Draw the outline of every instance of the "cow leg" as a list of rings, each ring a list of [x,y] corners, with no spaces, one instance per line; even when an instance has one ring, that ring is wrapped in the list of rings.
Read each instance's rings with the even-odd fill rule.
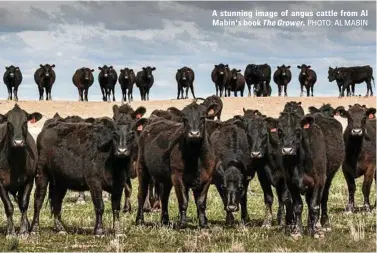
[[[179,84],[177,87],[177,100],[180,99],[181,88]]]
[[[150,182],[150,176],[148,172],[147,173],[147,168],[143,168],[143,167],[140,162],[137,162],[138,166],[137,170],[138,172],[138,180],[139,184],[138,191],[138,206],[136,218],[136,225],[140,225],[144,224],[144,209],[143,209],[145,201],[146,201],[147,197],[148,190],[148,186]]]
[[[285,184],[284,179],[283,179],[279,181],[278,180],[276,189],[279,205],[277,215],[277,223],[279,226],[282,225],[282,219],[284,211],[284,206],[285,208],[285,225],[287,226],[291,225],[293,218],[292,202],[289,191],[288,190]]]
[[[313,94],[314,84],[310,87],[311,91],[311,95],[313,98]]]
[[[162,185],[158,183],[154,183],[153,185],[152,183],[152,187],[151,189],[153,194],[153,198],[151,200],[151,204],[152,210],[159,210],[161,207],[161,202],[160,204],[161,197],[161,193],[163,185]]]
[[[300,83],[301,93],[300,92],[300,97],[302,97],[304,93],[303,88],[303,84]]]
[[[291,237],[301,237],[302,235],[302,217],[303,203],[300,194],[300,189],[294,185],[293,184],[292,182],[287,182],[287,186],[292,198],[293,206],[293,214],[294,212],[293,221],[293,228],[290,232]]]
[[[54,217],[54,231],[60,234],[66,234],[66,231],[64,227],[63,223],[61,219],[61,213],[62,203],[65,195],[67,191],[67,189],[57,184],[53,185],[50,182],[49,192],[51,204],[51,211]]]
[[[192,83],[190,86],[190,87],[192,95],[194,99],[196,98],[194,92],[194,87]]]
[[[83,101],[83,92],[81,88],[78,88],[79,97],[78,101]]]
[[[148,87],[146,91],[147,95],[147,101],[149,101],[149,97],[150,87]]]
[[[47,88],[46,86],[46,100],[52,100],[51,94],[52,86],[48,86]]]
[[[370,212],[371,208],[370,207],[370,202],[369,198],[370,194],[370,190],[372,185],[375,172],[375,166],[374,164],[370,164],[367,169],[366,173],[364,175],[364,179],[362,189],[364,200],[364,211],[366,212]]]
[[[354,210],[354,197],[356,189],[355,179],[354,179],[352,175],[351,175],[346,171],[350,171],[352,170],[349,166],[348,164],[343,164],[342,168],[344,176],[346,180],[348,188],[349,196],[349,198],[348,203],[345,209],[346,213],[352,213]]]
[[[185,89],[186,93],[185,99],[188,99],[188,95],[189,87],[188,85]]]
[[[351,97],[352,94],[351,93],[350,87],[347,87],[347,97]]]
[[[39,94],[40,96],[39,95],[39,100],[43,100],[44,91],[43,87],[42,87],[38,85]]]
[[[153,183],[149,183],[148,186],[147,195],[146,199],[144,203],[143,210],[145,212],[151,212],[152,209],[151,204],[153,202],[154,198],[153,188],[154,184]],[[152,179],[151,181],[153,181]]]
[[[248,90],[248,97],[252,96],[251,95],[251,85],[247,84]]]
[[[287,85],[289,84],[284,84],[284,96],[287,97],[288,96],[287,91]]]
[[[129,88],[128,91],[128,100],[129,102],[133,101],[133,97],[132,92],[133,94],[133,88]]]
[[[101,87],[101,92],[103,97],[103,101],[107,101],[106,95],[106,91],[105,88]]]
[[[1,182],[0,183],[0,196],[2,200],[4,207],[7,219],[7,223],[6,238],[15,236],[15,230],[13,220],[13,214],[14,210],[13,205],[9,197],[8,193],[5,189]]]
[[[331,231],[331,229],[328,217],[328,208],[327,208],[329,192],[332,181],[335,174],[335,173],[331,175],[328,175],[326,181],[324,188],[321,200],[321,218],[320,222],[322,227],[323,227],[324,231]]]
[[[310,95],[310,88],[312,87],[309,86],[304,87],[306,88],[307,93],[307,97],[311,96]]]
[[[131,202],[132,186],[130,178],[127,178],[126,181],[124,189],[125,201],[123,211],[124,213],[131,212]]]
[[[33,187],[34,182],[34,178],[32,178],[26,183],[25,187],[20,190],[17,195],[19,208],[21,212],[21,222],[19,235],[25,235],[29,233],[29,228],[30,226],[27,215],[27,212],[29,205],[31,191]]]
[[[251,181],[247,180],[244,183],[244,193],[242,197],[241,198],[241,219],[244,224],[245,224],[250,222],[250,218],[247,209],[247,194],[249,183]]]
[[[182,174],[172,174],[172,180],[178,201],[179,207],[179,219],[178,224],[177,224],[179,228],[185,228],[187,223],[187,218],[186,214],[188,205],[188,198],[187,194],[188,190],[184,183],[183,182],[182,178]]]
[[[103,235],[104,232],[103,229],[102,217],[104,212],[104,204],[102,192],[102,187],[101,183],[96,180],[98,179],[93,179],[87,182],[91,196],[95,211],[96,217],[94,232],[95,235]],[[113,203],[113,196],[111,196],[112,200],[112,205]],[[119,205],[120,207],[120,202]]]
[[[17,101],[18,101],[18,86],[15,86],[13,90],[14,96],[14,100]]]
[[[111,89],[113,97],[113,102],[115,102],[116,101],[115,96],[115,85],[113,85]]]
[[[34,194],[34,212],[33,221],[31,227],[31,233],[35,233],[39,232],[39,219],[40,213],[44,200],[47,191],[48,181],[48,176],[43,173],[38,173],[42,170],[39,168],[37,168],[37,174],[35,178],[36,188]]]
[[[234,94],[234,96],[237,97],[237,91],[235,89]]]
[[[162,192],[161,193],[161,224],[164,225],[168,225],[169,223],[169,215],[168,208],[169,198],[172,187],[171,183],[167,183],[169,184],[164,184],[161,188]]]
[[[84,90],[84,94],[85,98],[84,98],[87,103],[88,101],[88,92],[89,88],[85,88]]]
[[[8,93],[8,100],[12,100],[12,88],[10,84],[7,85]]]
[[[282,86],[280,85],[278,85],[278,96],[281,96]]]
[[[219,184],[215,184],[217,190],[221,198],[223,203],[224,209],[226,212],[226,225],[230,226],[231,225],[234,223],[234,218],[233,213],[226,210],[226,198],[224,192]]]
[[[262,227],[265,228],[270,228],[272,224],[272,211],[273,197],[273,193],[271,187],[271,185],[268,180],[267,176],[264,171],[265,170],[259,169],[258,168],[257,173],[258,179],[260,183],[262,190],[263,190],[265,207],[265,212],[264,219]]]
[[[337,82],[337,84],[339,92],[339,98],[341,95],[341,90],[342,84]],[[348,89],[347,90],[348,92]]]
[[[215,85],[216,91],[216,96],[218,96],[218,85]]]
[[[323,190],[323,186],[319,187],[317,186],[311,191],[306,194],[306,200],[308,207],[309,210],[308,215],[308,229],[310,234],[315,238],[323,237],[324,236],[323,232],[320,227],[317,223],[319,219],[320,204]]]
[[[367,92],[366,97],[370,96],[368,95],[373,96],[373,94],[371,80],[367,80],[366,82],[367,86]]]
[[[205,212],[206,209],[207,195],[210,184],[210,180],[203,185],[203,187],[197,188],[193,190],[195,200],[197,208],[197,213],[199,221],[199,225],[201,228],[205,228],[208,227],[207,222],[207,218]]]
[[[355,96],[355,84],[354,82],[351,86],[352,92],[352,96]]]
[[[120,171],[116,171],[114,174],[114,178],[113,185],[111,193],[111,203],[113,215],[113,227],[114,235],[117,235],[121,234],[120,224],[119,217],[121,206],[121,204],[122,192],[125,185],[125,175]],[[94,231],[98,231],[97,229]]]

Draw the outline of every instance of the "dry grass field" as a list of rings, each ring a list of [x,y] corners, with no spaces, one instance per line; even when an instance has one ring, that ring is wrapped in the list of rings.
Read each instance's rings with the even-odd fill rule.
[[[145,218],[148,225],[138,227],[134,226],[137,188],[137,181],[133,181],[132,207],[134,211],[130,214],[122,214],[121,218],[122,236],[115,238],[111,235],[112,214],[110,202],[106,202],[104,218],[104,224],[107,234],[103,237],[96,237],[92,235],[94,223],[94,211],[89,196],[85,205],[79,205],[75,203],[77,193],[69,192],[64,201],[62,215],[69,235],[59,235],[52,232],[53,220],[50,215],[48,205],[44,205],[41,215],[41,233],[37,236],[31,236],[27,239],[17,239],[5,240],[6,219],[2,202],[0,206],[0,251],[164,251],[224,251],[228,252],[241,251],[276,251],[280,252],[297,251],[349,251],[376,252],[376,214],[375,207],[371,213],[364,213],[358,208],[354,214],[348,215],[343,213],[348,197],[347,186],[340,170],[334,179],[329,198],[329,213],[333,231],[327,232],[324,239],[313,239],[306,235],[296,241],[285,235],[281,227],[274,226],[270,229],[261,228],[264,212],[263,193],[256,178],[253,179],[248,194],[248,206],[251,223],[246,225],[238,224],[229,228],[224,226],[225,214],[220,198],[214,187],[210,188],[208,199],[207,215],[209,220],[209,229],[198,229],[195,206],[191,198],[188,212],[189,228],[182,230],[159,226],[159,212],[148,213]],[[369,107],[376,107],[376,97],[369,98],[357,97],[340,99],[332,97],[296,98],[279,98],[275,97],[261,98],[224,98],[223,121],[242,112],[242,108],[253,109],[258,109],[268,116],[277,117],[287,101],[301,101],[305,111],[310,106],[320,106],[324,103],[329,103],[334,107],[341,105],[346,106],[356,103],[363,104]],[[34,124],[29,124],[29,130],[36,138],[45,120],[52,117],[57,111],[61,116],[76,115],[84,117],[111,116],[113,103],[99,102],[35,101],[19,101],[18,104],[29,113],[36,111],[43,115],[43,119]],[[182,108],[192,100],[166,100],[162,101],[132,102],[133,109],[143,104],[147,109],[146,118],[155,109],[164,109],[171,106]],[[178,213],[177,201],[173,190],[169,207],[171,222],[176,221]],[[363,203],[361,188],[362,178],[358,178],[357,182],[356,199],[356,206],[361,207]],[[0,113],[5,113],[14,106],[14,102],[0,101]],[[20,215],[15,203],[15,222],[18,227]],[[33,213],[33,196],[28,211],[30,221]],[[307,208],[305,204],[302,224],[306,224],[307,214]],[[374,189],[371,194],[372,205],[377,196]],[[277,205],[275,196],[274,203],[274,212],[276,217]],[[344,119],[337,117],[345,127],[347,123]]]

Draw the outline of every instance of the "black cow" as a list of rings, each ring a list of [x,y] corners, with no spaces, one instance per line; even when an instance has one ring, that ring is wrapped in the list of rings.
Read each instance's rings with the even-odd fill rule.
[[[73,85],[74,84],[77,88],[79,93],[79,101],[88,101],[88,92],[89,88],[93,85],[94,79],[92,72],[94,72],[94,69],[86,68],[87,67],[83,67],[79,69],[77,69],[72,78]]]
[[[6,237],[15,236],[15,228],[13,222],[13,218],[14,208],[8,194],[10,193],[16,197],[21,214],[20,235],[27,235],[29,231],[29,223],[27,215],[31,191],[33,187],[34,180],[36,173],[36,166],[38,158],[37,151],[33,137],[28,131],[28,122],[35,122],[41,119],[42,115],[37,112],[30,114],[23,110],[16,104],[13,108],[4,115],[0,114],[0,196],[4,206],[7,220]]]
[[[335,109],[329,104],[323,104],[319,109],[313,106],[310,106],[308,109],[311,115],[312,114],[319,113],[319,112],[328,117],[334,117],[335,113]]]
[[[12,66],[6,67],[6,70],[3,76],[3,80],[5,85],[7,86],[8,92],[8,100],[12,100],[12,91],[14,94],[14,100],[17,101],[18,101],[18,88],[21,83],[23,79],[23,77],[20,68],[16,66],[10,65]],[[12,90],[13,88],[13,92]]]
[[[310,95],[310,90],[311,92],[311,96],[313,96],[313,87],[317,80],[317,76],[315,71],[311,69],[311,66],[309,65],[302,64],[300,67],[298,64],[297,68],[301,70],[299,75],[299,79],[301,91],[300,96],[303,96],[304,93],[303,88],[304,86],[306,89],[308,98]]]
[[[176,77],[178,92],[177,98],[178,100],[181,93],[181,99],[183,99],[183,92],[184,94],[183,88],[187,89],[186,90],[186,95],[185,97],[187,100],[188,96],[188,91],[190,88],[194,99],[195,99],[194,88],[193,83],[195,79],[195,75],[194,71],[190,68],[185,66],[180,69],[177,70]]]
[[[245,69],[244,75],[249,91],[249,96],[251,96],[251,85],[254,85],[254,95],[259,97],[260,96],[270,96],[271,94],[271,88],[270,84],[271,78],[271,67],[267,64],[262,64],[258,65],[254,64],[248,64]]]
[[[225,90],[225,96],[227,96],[226,89],[228,85],[231,75],[230,70],[228,64],[225,64],[221,63],[218,65],[214,65],[214,68],[211,73],[211,78],[216,88],[216,96],[218,96],[220,92],[220,97],[224,96],[223,95],[223,91]]]
[[[304,116],[304,110],[301,105],[302,104],[301,102],[291,101],[289,102],[287,102],[284,107],[283,112],[292,112],[296,113],[300,116]]]
[[[213,175],[213,181],[222,199],[226,213],[226,224],[230,225],[234,222],[234,217],[232,213],[238,211],[240,203],[241,207],[241,218],[244,223],[249,222],[249,216],[247,210],[247,192],[249,181],[255,176],[255,171],[248,168],[250,161],[250,151],[243,123],[239,120],[235,120],[229,124],[219,123],[221,122],[206,123],[209,124],[216,124],[215,128],[210,135],[210,141],[216,156],[216,166]]]
[[[221,98],[216,95],[213,95],[208,97],[201,103],[208,108],[210,108],[209,112],[208,119],[214,119],[215,117],[219,120],[221,120],[221,115],[223,107],[223,104]]]
[[[303,205],[300,193],[305,195],[308,208],[308,225],[309,233],[316,238],[321,237],[324,235],[320,228],[316,225],[319,219],[319,209],[321,204],[322,192],[325,187],[326,177],[326,169],[327,163],[325,139],[320,127],[316,124],[313,116],[301,116],[295,113],[289,112],[282,112],[279,118],[278,129],[278,137],[279,141],[277,153],[278,162],[284,169],[284,178],[293,202],[294,217],[292,230],[290,232],[291,236],[296,237],[301,236],[302,232],[302,213]]]
[[[343,97],[344,95],[344,91],[349,87],[352,85],[357,84],[364,82],[366,82],[367,86],[367,92],[365,96],[367,97],[370,96],[368,95],[373,96],[373,92],[371,83],[372,79],[374,84],[373,71],[373,69],[368,65],[364,66],[359,66],[344,68],[340,70],[338,69],[335,73],[335,78],[341,82],[343,83],[343,84],[342,90],[339,97]]]
[[[39,93],[40,95],[39,100],[43,100],[44,89],[46,92],[46,100],[52,100],[51,95],[51,93],[52,87],[56,79],[56,75],[54,69],[52,68],[55,68],[55,64],[49,65],[51,64],[46,64],[44,65],[40,64],[40,68],[37,69],[34,74],[34,78],[35,82],[38,86]]]
[[[352,106],[350,105],[348,110],[341,106],[335,109],[336,113],[342,117],[348,119],[348,124],[343,134],[344,140],[346,146],[345,157],[342,167],[343,173],[348,186],[349,200],[345,210],[348,212],[354,212],[354,195],[356,190],[355,179],[363,175],[364,179],[362,190],[364,198],[364,208],[368,213],[370,210],[370,203],[369,198],[371,186],[373,182],[373,177],[376,181],[376,120],[375,116],[376,110],[375,108],[368,108],[364,105],[356,104]]]
[[[128,89],[128,101],[131,102],[133,101],[133,86],[136,81],[136,77],[134,72],[133,69],[125,68],[120,70],[119,81],[120,87],[121,85],[122,95],[122,101],[127,101],[127,96],[126,98],[127,91]]]
[[[335,79],[339,90],[339,97],[341,94],[341,90],[343,85],[343,81],[338,77],[338,71],[339,71],[345,68],[346,67],[334,67],[336,68],[329,67],[328,74],[328,78],[329,82],[333,82]],[[350,87],[347,87],[347,96],[354,96],[355,94],[355,85],[354,83],[350,85],[352,89],[350,92]]]
[[[113,97],[113,101],[116,101],[115,96],[115,92],[114,92],[118,77],[117,73],[113,67],[114,66],[109,66],[105,65],[97,68],[101,71],[100,72],[98,76],[98,79],[103,97],[103,101],[107,101],[109,102],[111,101],[110,96],[112,92]]]
[[[143,67],[141,71],[137,72],[136,79],[136,85],[139,89],[140,90],[141,100],[145,101],[148,100],[149,100],[149,93],[150,89],[153,85],[154,81],[154,75],[151,73],[157,69],[154,67],[146,66],[148,67]]]
[[[245,113],[242,119],[246,127],[246,131],[250,148],[250,152],[251,162],[250,167],[255,169],[262,189],[264,194],[265,210],[265,215],[262,227],[270,228],[272,224],[272,216],[273,193],[271,187],[273,185],[276,189],[279,205],[277,215],[277,221],[278,225],[282,225],[282,219],[285,207],[286,211],[285,222],[288,227],[292,222],[292,201],[284,180],[284,172],[283,170],[276,161],[276,157],[278,146],[277,126],[279,122],[275,119],[270,117],[264,117],[258,110],[257,112],[249,110],[245,111]]]
[[[290,83],[292,75],[291,74],[290,67],[292,66],[285,66],[284,64],[281,66],[277,66],[277,70],[274,72],[273,79],[276,84],[277,84],[278,88],[278,96],[281,96],[282,89],[284,86],[284,96],[288,96],[287,91],[287,85]]]
[[[130,117],[122,118],[122,123],[115,124],[112,119],[104,117],[97,123],[82,123],[52,122],[38,135],[37,142],[39,157],[37,172],[34,209],[34,217],[32,225],[32,231],[37,233],[39,226],[39,214],[46,194],[47,186],[49,186],[49,198],[51,206],[51,211],[54,216],[54,231],[66,233],[61,218],[61,211],[63,199],[68,189],[79,191],[90,190],[93,203],[95,208],[96,218],[94,232],[97,236],[103,234],[102,216],[104,211],[104,204],[102,198],[102,190],[111,193],[113,217],[113,227],[115,234],[119,233],[119,217],[121,196],[125,181],[127,170],[131,165],[132,147],[138,126],[144,122],[136,121]]]
[[[238,90],[241,94],[241,97],[243,97],[243,95],[245,87],[245,80],[244,76],[240,73],[242,71],[239,69],[232,69],[231,72],[231,77],[229,81],[229,83],[227,87],[228,95],[228,97],[230,97],[230,93],[231,91],[234,92],[234,96],[237,97],[237,94]]]
[[[143,205],[145,201],[150,180],[152,177],[162,188],[161,201],[162,205],[161,220],[161,224],[168,224],[169,220],[168,207],[169,196],[172,187],[174,186],[179,204],[179,218],[178,227],[185,227],[187,222],[186,215],[188,204],[188,193],[189,189],[193,190],[200,227],[207,227],[207,219],[205,214],[207,194],[212,178],[215,158],[213,149],[209,142],[209,138],[206,128],[206,117],[211,107],[205,107],[194,102],[181,110],[181,117],[183,123],[166,120],[158,120],[146,126],[142,132],[139,141],[139,149],[137,167],[139,183],[138,202],[138,210],[136,220],[136,224],[144,224]]]

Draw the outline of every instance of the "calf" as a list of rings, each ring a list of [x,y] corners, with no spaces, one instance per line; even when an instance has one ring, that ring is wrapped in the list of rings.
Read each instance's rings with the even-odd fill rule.
[[[157,69],[154,67],[147,66],[142,68],[142,71],[137,72],[136,79],[136,85],[139,89],[140,90],[141,100],[146,101],[144,100],[149,100],[149,93],[150,89],[153,85],[154,81],[154,75],[151,73]]]
[[[232,69],[231,72],[231,76],[228,87],[228,97],[230,97],[230,92],[232,91],[234,92],[234,96],[237,97],[237,94],[238,90],[241,94],[241,97],[243,97],[243,95],[245,87],[245,80],[244,76],[240,73],[242,71],[239,69]]]
[[[352,106],[350,105],[348,111],[343,107],[339,107],[335,109],[336,113],[342,117],[347,119],[348,123],[343,135],[346,148],[345,151],[345,158],[342,167],[343,173],[348,186],[349,198],[346,208],[347,212],[354,212],[354,195],[356,190],[355,179],[363,175],[364,179],[362,190],[364,198],[364,208],[368,213],[370,210],[370,203],[369,198],[371,186],[373,182],[373,178],[376,179],[376,120],[375,116],[376,110],[375,108],[369,108],[356,104]]]
[[[220,95],[222,98],[224,89],[225,89],[225,96],[227,96],[226,92],[226,88],[228,85],[229,80],[231,75],[228,64],[225,64],[221,63],[218,65],[214,65],[214,68],[211,73],[211,78],[214,84],[215,84],[216,92],[216,96]]]
[[[40,64],[40,68],[37,69],[34,74],[34,80],[38,87],[40,98],[39,96],[39,100],[43,100],[44,89],[46,92],[46,100],[52,100],[51,95],[51,90],[56,78],[56,76],[55,72],[53,68],[55,68],[55,64],[49,65],[51,64],[46,64],[44,65]]]
[[[345,89],[347,89],[352,85],[364,82],[366,82],[367,86],[367,92],[365,96],[367,97],[370,96],[368,95],[373,96],[373,92],[371,83],[372,79],[374,84],[373,71],[373,69],[368,65],[364,66],[358,66],[340,69],[338,69],[335,73],[335,78],[344,84],[341,92],[339,97],[343,97]]]
[[[284,86],[284,95],[285,97],[288,96],[287,93],[287,85],[290,83],[292,75],[291,74],[290,67],[292,66],[285,66],[284,64],[281,66],[277,66],[277,70],[274,73],[273,78],[278,87],[278,96],[281,96],[282,89]]]
[[[136,81],[136,77],[134,72],[133,69],[125,68],[120,70],[119,81],[120,87],[121,85],[122,95],[122,102],[127,101],[127,97],[126,95],[128,90],[128,101],[131,102],[133,101],[133,86]]]
[[[92,72],[94,72],[94,69],[92,69],[83,67],[79,69],[77,69],[72,78],[72,80],[73,84],[77,87],[79,94],[79,101],[88,101],[88,92],[89,88],[93,85],[94,79]]]
[[[322,194],[326,181],[326,168],[327,164],[325,139],[320,127],[315,122],[313,116],[306,116],[302,117],[296,113],[288,112],[282,112],[279,118],[278,129],[278,139],[279,141],[277,155],[279,166],[283,166],[284,170],[284,177],[293,202],[293,208],[294,216],[292,229],[290,232],[293,237],[301,236],[302,232],[302,217],[301,219],[303,205],[300,193],[305,195],[308,208],[308,225],[309,233],[316,238],[324,236],[322,230],[316,225],[319,219],[319,208],[321,204]]]
[[[229,124],[213,123],[218,125],[215,130],[214,129],[210,135],[210,141],[216,156],[216,168],[213,174],[213,181],[222,199],[226,213],[226,223],[229,225],[233,223],[234,219],[232,212],[238,211],[239,205],[241,203],[241,218],[243,222],[249,222],[249,216],[247,210],[247,191],[250,179],[254,177],[255,171],[248,169],[250,157],[249,146],[247,142],[247,137],[242,122],[238,120]]]
[[[195,79],[195,75],[194,71],[190,68],[185,66],[180,69],[178,69],[176,74],[176,78],[178,90],[178,93],[177,98],[178,100],[181,93],[181,99],[183,99],[183,88],[186,88],[186,95],[185,97],[187,100],[188,96],[188,91],[190,88],[194,99],[195,99],[195,97],[193,83]]]
[[[29,231],[29,223],[27,215],[31,191],[33,187],[34,180],[36,173],[36,165],[38,158],[37,151],[33,137],[28,131],[28,122],[34,122],[39,121],[43,116],[39,113],[35,112],[30,114],[23,110],[16,104],[13,108],[4,115],[0,114],[0,194],[4,207],[7,219],[6,236],[15,236],[15,229],[13,221],[13,214],[14,210],[13,205],[9,197],[9,193],[16,196],[19,208],[21,212],[21,221],[19,235],[27,235]]]
[[[207,195],[208,189],[212,180],[212,172],[214,168],[214,162],[215,158],[213,149],[209,142],[209,137],[206,130],[206,117],[212,108],[197,104],[194,102],[181,110],[182,123],[165,120],[159,120],[146,126],[142,132],[139,141],[139,149],[137,167],[139,183],[138,202],[138,210],[136,220],[136,224],[144,224],[143,205],[145,201],[150,180],[152,177],[162,188],[161,201],[162,205],[161,220],[161,224],[168,224],[169,220],[168,207],[169,196],[172,187],[174,186],[179,204],[179,218],[178,227],[185,227],[187,222],[186,215],[188,204],[188,193],[189,189],[193,190],[198,216],[200,227],[207,227],[207,219],[205,214]]]
[[[317,76],[315,71],[311,69],[311,66],[309,65],[302,64],[301,66],[299,65],[296,67],[301,70],[299,75],[299,79],[301,90],[300,96],[303,96],[304,93],[303,88],[304,86],[306,89],[308,98],[310,95],[310,90],[311,92],[311,96],[313,96],[313,87],[317,80]]]
[[[23,77],[20,68],[12,65],[8,67],[7,66],[3,76],[3,80],[5,85],[7,86],[8,92],[8,100],[12,100],[12,88],[13,90],[14,96],[14,100],[17,101],[18,101],[18,88],[21,83],[23,79]]]
[[[341,94],[342,86],[344,85],[342,80],[338,76],[338,72],[346,68],[342,67],[335,67],[335,69],[331,67],[329,67],[328,74],[328,78],[329,82],[333,82],[335,79],[339,90],[339,97]],[[347,87],[347,96],[354,96],[355,94],[355,85],[354,83],[350,85],[352,89],[350,92],[350,87]]]
[[[103,101],[106,101],[111,102],[110,97],[112,91],[113,98],[113,101],[115,101],[115,93],[114,91],[115,87],[118,77],[116,72],[113,68],[113,66],[109,66],[105,65],[97,68],[101,71],[100,72],[98,76],[98,81],[100,85],[101,90],[103,97]]]

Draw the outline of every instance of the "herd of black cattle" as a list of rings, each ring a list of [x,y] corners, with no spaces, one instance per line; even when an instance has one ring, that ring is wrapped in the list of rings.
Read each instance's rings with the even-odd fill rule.
[[[239,91],[242,97],[243,95],[246,83],[248,87],[248,96],[251,96],[251,89],[252,85],[254,96],[271,96],[271,67],[267,64],[251,64],[247,65],[243,76],[240,69],[231,68],[226,64],[215,65],[210,77],[216,86],[216,95],[228,97],[233,92],[235,97]],[[119,77],[115,69],[111,66],[105,65],[97,68],[101,71],[98,76],[98,80],[104,101],[111,101],[111,94],[113,102],[115,101],[114,89],[118,80],[122,91],[122,101],[127,101],[127,96],[130,103],[133,99],[133,88],[134,84],[140,89],[141,100],[149,100],[149,93],[154,81],[153,71],[157,68],[148,66],[135,74],[133,69],[127,68],[121,69]],[[368,65],[364,66],[328,68],[328,80],[332,83],[335,79],[339,89],[339,97],[343,97],[346,89],[347,91],[347,96],[355,95],[355,85],[366,81],[367,87],[367,91],[366,96],[373,95],[371,80],[374,84],[373,69]],[[39,99],[43,101],[44,91],[46,92],[46,100],[51,100],[51,90],[56,78],[54,69],[56,64],[41,64],[34,74],[34,79],[40,94]],[[72,78],[73,84],[77,87],[80,101],[88,101],[88,91],[94,81],[93,73],[94,69],[83,67],[76,70]],[[185,98],[188,98],[188,90],[190,89],[195,99],[194,88],[195,72],[190,68],[185,66],[177,70],[176,77],[178,92],[177,99],[183,99],[185,89]],[[8,99],[12,101],[12,93],[16,102],[18,99],[18,88],[22,81],[22,74],[20,68],[12,65],[7,67],[3,77],[4,84],[8,87]],[[304,87],[306,88],[307,96],[313,96],[313,88],[317,80],[316,72],[312,70],[310,65],[303,64],[296,67],[301,70],[298,78],[301,90],[301,97],[304,93]],[[287,96],[287,87],[291,80],[292,76],[289,66],[282,65],[277,67],[273,75],[273,79],[278,87],[278,94],[280,97],[284,88],[284,96]]]
[[[41,119],[42,115],[36,112],[30,114],[16,105],[4,115],[0,114],[0,195],[4,204],[7,221],[6,235],[14,235],[13,208],[9,193],[17,200],[21,213],[20,235],[39,232],[39,216],[47,191],[54,222],[54,231],[66,233],[61,217],[62,203],[67,191],[90,191],[96,218],[94,232],[97,236],[104,233],[102,219],[104,211],[103,190],[111,194],[114,233],[120,232],[121,197],[124,188],[125,196],[124,212],[131,212],[131,179],[137,177],[139,182],[136,224],[143,224],[146,202],[153,208],[161,209],[161,224],[169,224],[168,204],[170,192],[173,186],[178,200],[179,212],[177,227],[184,228],[187,223],[187,211],[190,188],[193,193],[200,227],[207,227],[206,207],[208,190],[211,184],[215,185],[223,202],[226,215],[226,224],[232,224],[234,220],[233,213],[241,209],[241,220],[246,223],[250,220],[247,208],[248,186],[256,174],[263,190],[266,209],[263,226],[272,226],[272,209],[273,197],[272,186],[276,188],[278,202],[277,223],[286,227],[285,232],[296,237],[302,234],[302,217],[303,203],[300,195],[305,195],[308,211],[308,229],[310,234],[316,238],[324,236],[324,231],[330,229],[327,206],[331,181],[341,166],[348,186],[349,198],[346,211],[354,211],[355,178],[364,176],[363,191],[365,212],[371,210],[369,197],[371,186],[376,176],[376,109],[357,104],[345,108],[341,106],[333,108],[328,103],[320,108],[309,107],[310,114],[305,115],[301,102],[290,101],[286,104],[278,118],[269,117],[257,110],[243,109],[244,115],[237,115],[225,121],[220,120],[223,105],[221,99],[213,94],[200,103],[195,100],[180,110],[172,106],[166,110],[154,110],[149,118],[145,118],[146,108],[141,106],[135,110],[128,104],[113,107],[113,117],[89,118],[84,119],[78,116],[61,117],[57,112],[52,119],[47,119],[35,142],[28,130],[28,122],[33,123]],[[34,217],[31,226],[26,215],[34,180],[36,185],[34,199]],[[341,124],[333,115],[349,119],[344,134]]]

